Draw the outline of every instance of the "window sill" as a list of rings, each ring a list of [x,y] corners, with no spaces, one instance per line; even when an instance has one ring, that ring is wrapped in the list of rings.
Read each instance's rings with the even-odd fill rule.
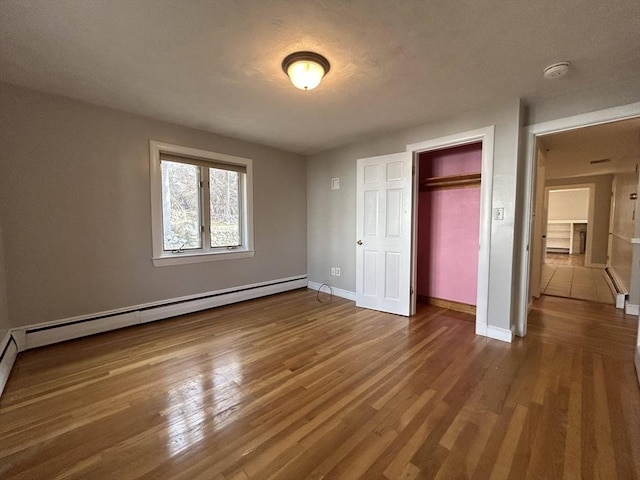
[[[195,254],[191,253],[175,254],[169,254],[152,259],[154,267],[158,267],[167,266],[208,262],[230,260],[254,257],[255,250],[232,250],[234,251],[217,252],[199,253]]]

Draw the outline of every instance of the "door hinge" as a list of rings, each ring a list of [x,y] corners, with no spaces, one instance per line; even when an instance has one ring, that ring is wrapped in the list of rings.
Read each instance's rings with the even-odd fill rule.
[[[415,165],[412,165],[412,175],[415,175],[416,171]]]
[[[204,181],[200,181],[199,184],[200,188],[203,188],[204,186]]]
[[[203,225],[201,225],[201,232],[204,233],[205,231],[205,226]]]

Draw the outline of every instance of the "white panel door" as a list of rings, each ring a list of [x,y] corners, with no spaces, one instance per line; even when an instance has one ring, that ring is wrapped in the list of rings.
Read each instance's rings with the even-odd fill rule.
[[[412,172],[412,151],[357,160],[357,185],[356,306],[373,309],[406,316],[410,316],[411,240]]]

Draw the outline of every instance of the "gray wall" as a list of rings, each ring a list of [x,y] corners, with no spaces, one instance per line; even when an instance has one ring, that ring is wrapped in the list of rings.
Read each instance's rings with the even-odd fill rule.
[[[254,144],[4,84],[0,84],[0,220],[4,234],[4,253],[10,325],[14,327],[269,280],[306,274],[306,163],[304,157]],[[250,158],[254,161],[254,217],[256,254],[254,258],[165,267],[152,267],[149,150],[149,139]]]
[[[4,259],[4,254],[1,221],[0,224],[0,341],[3,339],[6,332],[10,327],[9,322],[6,289],[6,283]]]
[[[595,183],[594,217],[593,234],[592,257],[592,263],[607,264],[607,252],[609,228],[610,208],[611,194],[613,175],[599,175],[597,176],[592,176],[565,178],[560,178],[546,181],[545,186],[556,186]]]
[[[580,114],[633,103],[640,100],[638,85],[640,78],[636,77],[626,81],[598,86],[585,90],[578,90],[559,96],[553,96],[529,105],[527,111],[526,125],[530,125]],[[570,81],[568,75],[565,80]]]
[[[505,207],[505,221],[492,222],[488,320],[490,325],[510,329],[512,310],[512,290],[517,283],[514,277],[516,190],[518,178],[518,143],[522,119],[519,99],[514,99],[491,108],[466,113],[447,120],[403,130],[314,155],[308,159],[307,180],[308,226],[308,258],[309,280],[321,283],[327,282],[336,287],[355,292],[355,210],[356,204],[355,189],[356,159],[404,151],[407,144],[419,142],[489,126],[495,125],[494,175],[493,182],[493,207]],[[330,277],[330,266],[342,267],[342,277]],[[330,190],[330,182],[332,177],[340,177],[340,190]]]

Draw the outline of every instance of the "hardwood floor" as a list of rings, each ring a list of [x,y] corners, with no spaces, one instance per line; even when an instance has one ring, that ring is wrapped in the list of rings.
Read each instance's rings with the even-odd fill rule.
[[[529,320],[529,335],[510,344],[475,336],[472,316],[426,305],[411,319],[356,308],[353,303],[336,297],[329,303],[318,303],[314,292],[301,290],[20,353],[0,403],[0,478],[7,479],[309,479],[442,479],[637,478],[640,474],[640,394],[633,365],[637,317],[625,317],[610,306],[549,297],[537,302]]]

